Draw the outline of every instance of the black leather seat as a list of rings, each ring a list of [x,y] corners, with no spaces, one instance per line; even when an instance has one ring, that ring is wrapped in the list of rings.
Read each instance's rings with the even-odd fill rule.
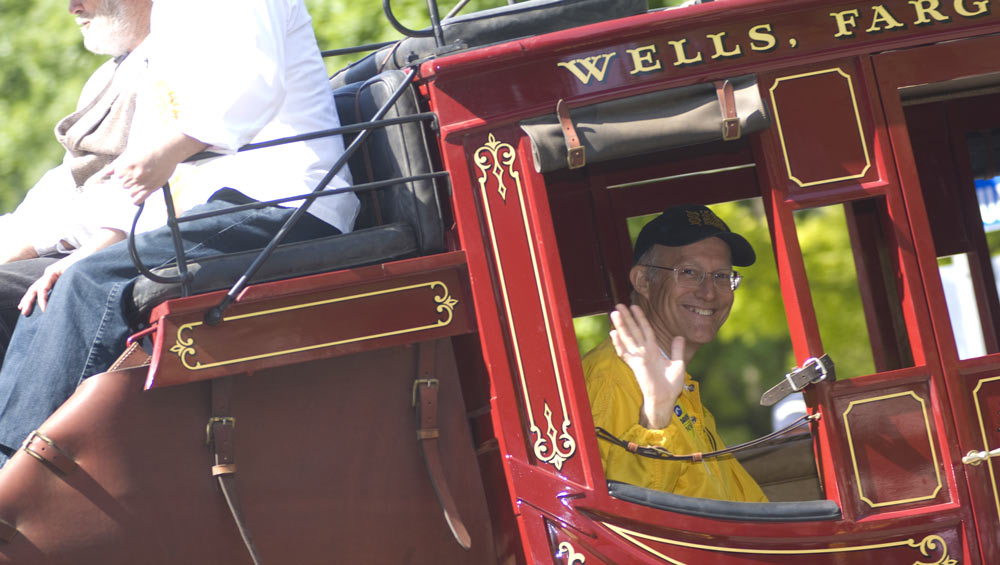
[[[384,262],[443,251],[444,247],[442,216],[434,181],[425,180],[397,183],[360,195],[362,209],[354,232],[335,236],[279,246],[254,278],[252,282],[264,282]],[[432,172],[423,123],[407,123],[375,130],[349,161],[349,165],[355,184],[399,178]],[[405,78],[403,71],[387,71],[365,81],[341,87],[333,92],[342,124],[347,125],[370,119]],[[193,293],[200,293],[228,288],[239,278],[259,253],[255,251],[214,256],[189,263]],[[132,313],[141,317],[159,302],[181,296],[181,285],[157,283],[143,277],[135,283],[132,293]],[[385,116],[396,117],[418,113],[416,94],[409,88]],[[162,276],[177,277],[176,264],[153,270]]]

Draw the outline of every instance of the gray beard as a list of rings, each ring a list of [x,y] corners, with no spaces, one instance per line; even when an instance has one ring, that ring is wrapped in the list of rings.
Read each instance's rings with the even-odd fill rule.
[[[119,56],[129,52],[132,45],[134,32],[132,22],[133,18],[128,17],[125,6],[119,3],[111,10],[107,9],[109,2],[103,2],[101,8],[101,13],[95,15],[91,20],[87,30],[84,34],[84,47],[95,54],[104,55]]]

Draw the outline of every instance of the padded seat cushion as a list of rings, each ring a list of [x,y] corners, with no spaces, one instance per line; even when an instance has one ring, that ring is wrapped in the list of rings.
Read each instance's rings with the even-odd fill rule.
[[[412,228],[407,223],[395,223],[359,230],[345,234],[287,244],[278,246],[253,279],[255,283],[278,280],[416,256],[418,251]],[[188,263],[188,269],[192,277],[192,292],[196,294],[229,288],[246,270],[259,253],[259,249],[238,253],[214,256]],[[181,297],[180,284],[161,284],[141,276],[133,288],[132,297],[135,314],[144,315],[160,302]],[[168,265],[152,271],[166,277],[179,277],[177,265]]]

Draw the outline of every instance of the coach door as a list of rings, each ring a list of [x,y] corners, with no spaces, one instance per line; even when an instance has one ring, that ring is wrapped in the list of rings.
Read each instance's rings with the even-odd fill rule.
[[[909,221],[930,317],[937,355],[945,378],[947,398],[940,394],[937,403],[949,402],[957,428],[958,450],[953,450],[952,463],[960,487],[967,483],[983,555],[1000,555],[998,519],[1000,515],[1000,458],[989,458],[992,450],[1000,454],[1000,306],[997,295],[997,264],[990,256],[1000,255],[1000,232],[989,231],[1000,224],[1000,205],[996,201],[996,182],[1000,179],[1000,69],[996,57],[987,54],[1000,52],[1000,37],[990,36],[875,55],[873,60]]]

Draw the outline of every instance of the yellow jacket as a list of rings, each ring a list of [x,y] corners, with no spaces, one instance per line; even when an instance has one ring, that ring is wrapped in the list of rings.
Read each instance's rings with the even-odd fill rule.
[[[595,426],[601,427],[621,439],[643,446],[660,446],[677,455],[712,451],[726,447],[716,432],[714,417],[701,403],[697,382],[686,376],[686,385],[677,401],[670,423],[663,429],[650,430],[639,425],[643,396],[632,371],[616,354],[608,338],[583,358],[584,373]],[[735,458],[729,455],[698,462],[657,460],[639,456],[607,441],[598,440],[599,451],[607,479],[687,496],[743,502],[767,502],[766,497],[755,481]]]

